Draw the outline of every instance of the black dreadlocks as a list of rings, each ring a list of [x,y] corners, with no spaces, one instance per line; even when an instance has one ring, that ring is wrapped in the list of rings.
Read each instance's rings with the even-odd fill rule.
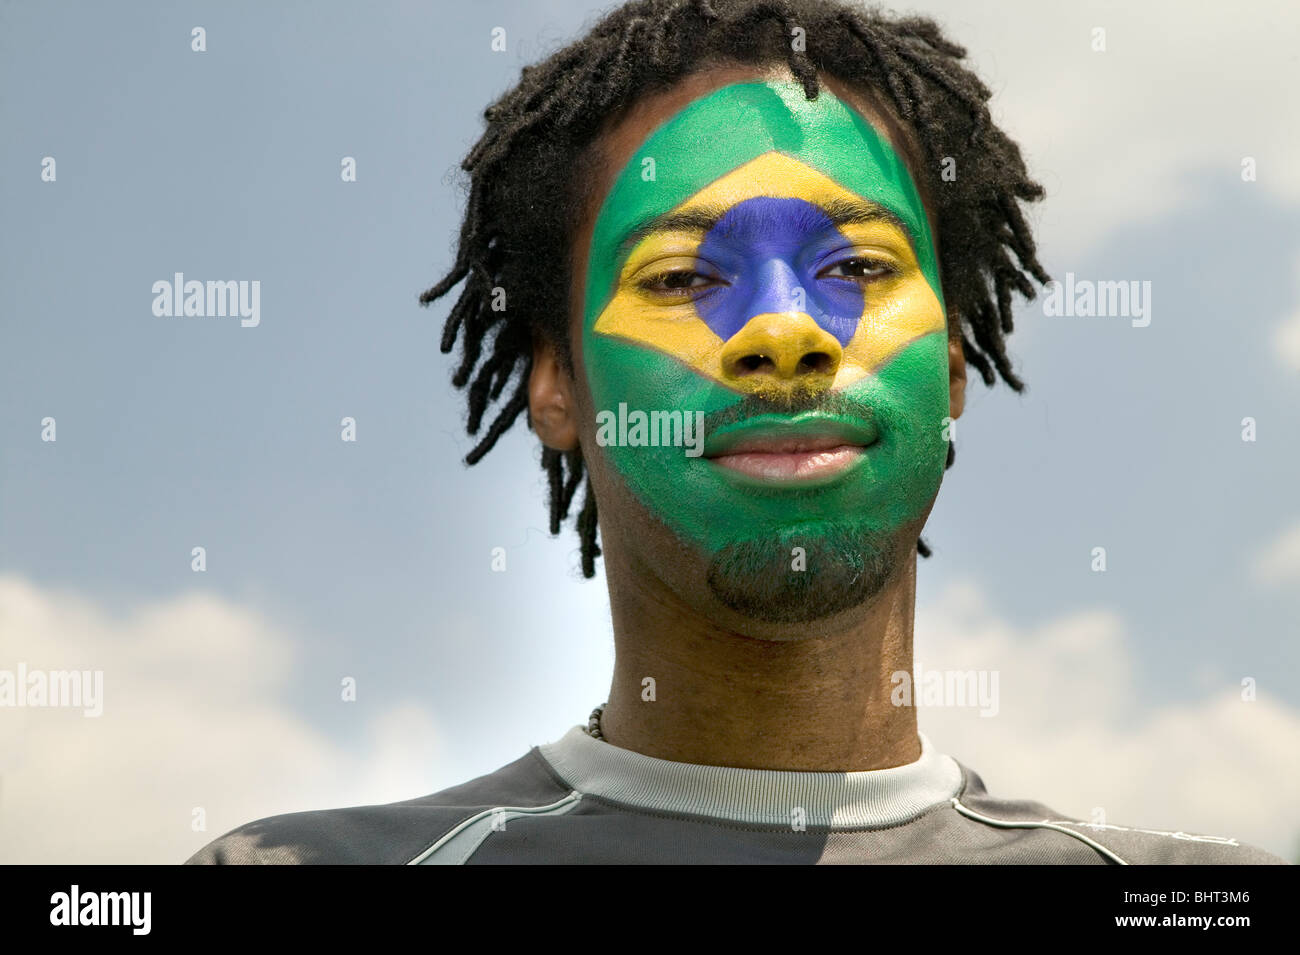
[[[467,433],[477,435],[487,410],[514,378],[516,385],[465,462],[479,462],[526,407],[534,333],[553,345],[566,370],[572,371],[569,331],[572,237],[587,197],[592,144],[607,118],[649,92],[668,88],[685,75],[715,62],[786,63],[811,100],[819,94],[819,70],[853,86],[885,94],[924,154],[920,185],[937,223],[943,293],[959,317],[963,354],[989,387],[995,383],[994,371],[1018,393],[1025,386],[1010,368],[1004,337],[1013,330],[1011,292],[1034,298],[1030,277],[1048,283],[1018,201],[1042,199],[1043,189],[1028,176],[1018,145],[993,125],[987,106],[991,91],[958,61],[966,55],[927,17],[897,17],[831,0],[634,0],[604,15],[587,34],[539,63],[522,67],[519,84],[483,111],[488,128],[460,165],[471,177],[454,267],[418,300],[428,306],[464,279],[465,287],[445,322],[440,349],[448,354],[463,330],[461,361],[451,380],[458,389],[469,384]],[[585,472],[580,448],[566,453],[543,447],[540,460],[549,482],[550,533],[557,535]],[[592,578],[598,548],[596,502],[588,481],[577,521],[583,577]],[[957,176],[943,176],[945,159],[957,162]],[[923,540],[917,543],[921,556],[931,555]],[[491,352],[481,361],[491,331]],[[804,43],[791,42],[802,27]],[[950,442],[946,467],[955,460]]]

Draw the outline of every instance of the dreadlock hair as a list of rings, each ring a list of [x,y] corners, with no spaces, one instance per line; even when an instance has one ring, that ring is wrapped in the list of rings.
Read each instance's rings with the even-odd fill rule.
[[[937,226],[942,289],[957,317],[964,356],[990,387],[999,375],[1015,392],[1025,388],[1009,364],[1004,337],[1013,330],[1012,292],[1034,299],[1030,276],[1045,284],[1051,280],[1038,261],[1034,239],[1017,202],[1042,199],[1043,188],[1029,178],[1018,145],[992,123],[987,104],[991,91],[959,62],[966,54],[929,18],[891,15],[833,0],[633,0],[603,15],[585,36],[521,71],[518,84],[483,111],[486,129],[459,167],[469,174],[468,198],[453,267],[419,298],[423,306],[438,300],[464,279],[466,286],[445,320],[440,351],[450,353],[459,336],[463,350],[452,380],[457,389],[468,385],[466,432],[477,436],[490,404],[498,402],[511,380],[516,384],[464,461],[478,463],[527,407],[534,335],[551,344],[566,371],[573,371],[569,329],[573,237],[588,197],[593,144],[606,120],[647,93],[668,88],[681,78],[712,63],[787,64],[811,101],[819,94],[819,70],[861,90],[885,96],[922,154],[919,186]],[[540,460],[549,484],[549,533],[558,534],[585,473],[581,449],[565,452],[543,447]],[[589,479],[577,517],[583,577],[592,578],[598,555],[596,501]],[[949,156],[958,162],[961,173],[950,181],[941,178],[941,166]],[[494,308],[502,290],[509,294],[509,308]],[[802,27],[806,50],[790,41]],[[930,549],[918,539],[917,552],[928,558]],[[955,460],[951,442],[945,468]]]

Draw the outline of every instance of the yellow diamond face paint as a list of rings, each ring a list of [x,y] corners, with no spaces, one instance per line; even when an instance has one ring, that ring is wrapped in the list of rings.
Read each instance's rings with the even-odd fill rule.
[[[905,345],[923,335],[945,329],[944,311],[934,290],[924,281],[905,283],[883,280],[892,287],[866,297],[851,280],[816,277],[856,253],[879,260],[878,267],[919,276],[920,268],[904,228],[888,210],[874,206],[802,161],[773,150],[751,160],[699,191],[668,213],[675,220],[704,223],[717,218],[717,226],[678,227],[649,234],[632,250],[620,272],[613,297],[595,320],[593,331],[646,345],[689,364],[700,374],[743,392],[757,390],[760,376],[734,374],[733,358],[754,346],[772,349],[782,335],[803,336],[796,349],[824,348],[835,357],[833,372],[821,384],[826,388],[843,388],[876,371]],[[663,269],[690,270],[703,260],[723,270],[733,287],[725,292],[712,287],[687,301],[645,291],[645,279],[663,275]],[[838,217],[865,220],[836,223]]]

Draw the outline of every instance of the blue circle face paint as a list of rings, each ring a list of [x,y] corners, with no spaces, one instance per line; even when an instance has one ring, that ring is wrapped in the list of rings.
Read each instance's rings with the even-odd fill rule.
[[[856,331],[863,312],[864,298],[861,286],[848,278],[818,278],[818,273],[832,263],[834,253],[853,245],[821,208],[804,199],[760,196],[737,203],[705,236],[699,246],[700,259],[724,270],[729,285],[706,290],[695,302],[696,311],[708,327],[724,342],[738,332],[756,314],[789,312],[793,307],[809,315],[846,348]]]

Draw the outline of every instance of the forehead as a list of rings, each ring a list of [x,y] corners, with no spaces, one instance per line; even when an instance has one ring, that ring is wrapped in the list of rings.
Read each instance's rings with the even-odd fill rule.
[[[606,122],[592,147],[597,160],[593,194],[597,200],[603,200],[621,171],[650,136],[690,105],[729,85],[769,81],[786,84],[795,80],[787,66],[775,64],[764,66],[736,63],[719,63],[689,74],[667,89],[645,94]],[[872,127],[913,166],[915,158],[914,145],[903,126],[881,104],[877,97],[858,87],[849,85],[826,73],[819,73],[819,98],[829,92]]]

